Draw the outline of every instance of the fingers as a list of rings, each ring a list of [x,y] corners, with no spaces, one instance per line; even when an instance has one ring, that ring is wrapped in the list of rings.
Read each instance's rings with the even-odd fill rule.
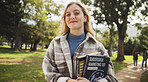
[[[79,82],[91,82],[89,80],[83,77],[78,77],[77,80]]]
[[[77,80],[73,79],[68,79],[67,82],[77,82]]]
[[[86,78],[82,77],[78,77],[77,80],[88,80]]]

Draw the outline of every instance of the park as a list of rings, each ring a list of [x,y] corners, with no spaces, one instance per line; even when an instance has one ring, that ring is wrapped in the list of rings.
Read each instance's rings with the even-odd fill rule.
[[[62,25],[61,16],[65,6],[64,4],[66,4],[64,0],[7,0],[2,0],[0,3],[1,4],[0,9],[0,82],[21,82],[19,81],[26,82],[46,82],[44,74],[42,68],[42,63],[47,49],[50,43],[55,37],[59,35]],[[143,49],[148,49],[148,16],[147,12],[148,6],[148,1],[142,0],[111,0],[107,1],[97,0],[72,0],[75,1],[80,1],[88,7],[88,12],[90,12],[91,18],[91,25],[93,28],[95,35],[94,37],[103,44],[109,55],[110,56],[114,66],[115,75],[122,71],[130,66],[132,71],[136,71],[140,70],[140,76],[137,82],[148,82],[148,70],[141,70],[141,63],[143,58],[142,53],[143,55]],[[133,57],[132,50],[137,49],[139,53],[138,56],[138,67],[134,69],[133,62]],[[134,36],[130,36],[127,32],[129,27],[135,28],[138,33]],[[136,20],[141,20],[138,22],[132,22]],[[105,31],[102,31],[102,28],[105,29]],[[133,77],[133,82],[136,82]],[[137,14],[137,12],[140,13],[141,14]],[[100,26],[100,24],[105,26]]]

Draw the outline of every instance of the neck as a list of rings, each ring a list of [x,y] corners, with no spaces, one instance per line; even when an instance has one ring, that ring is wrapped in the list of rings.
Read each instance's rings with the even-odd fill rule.
[[[75,30],[74,29],[70,29],[70,33],[73,35],[80,35],[84,33],[84,30],[83,29]]]

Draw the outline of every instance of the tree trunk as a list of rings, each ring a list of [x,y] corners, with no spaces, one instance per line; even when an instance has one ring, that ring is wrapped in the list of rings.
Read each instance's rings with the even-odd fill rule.
[[[20,51],[21,43],[21,31],[19,27],[18,28],[18,24],[15,29],[15,50]]]
[[[13,41],[11,41],[11,49],[13,49]]]
[[[37,45],[40,41],[40,37],[37,39],[35,39],[34,44],[32,50],[32,51],[36,51],[37,49]]]
[[[33,47],[33,43],[31,43],[30,49],[31,51]]]
[[[0,37],[1,41],[0,39],[0,45],[4,46],[3,45],[3,36]]]
[[[117,61],[121,61],[125,60],[124,55],[124,40],[126,32],[127,26],[127,21],[124,21],[122,24],[118,25],[117,24],[118,30],[118,34],[119,38],[118,43],[118,55],[116,59]]]
[[[25,50],[27,50],[27,43],[25,43]]]
[[[119,37],[118,44],[119,42],[118,47],[118,55],[116,60],[118,61],[122,61],[125,60],[124,55],[124,38]]]
[[[42,41],[42,48],[43,50],[45,46],[45,42],[43,41]]]
[[[110,29],[110,41],[108,51],[109,56],[111,57],[112,56],[113,44],[113,31],[114,30]]]

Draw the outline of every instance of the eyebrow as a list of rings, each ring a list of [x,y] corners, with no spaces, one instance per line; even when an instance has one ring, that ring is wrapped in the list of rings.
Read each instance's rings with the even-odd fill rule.
[[[73,11],[81,11],[77,9],[76,9]],[[68,13],[69,13],[69,11],[65,12]]]

